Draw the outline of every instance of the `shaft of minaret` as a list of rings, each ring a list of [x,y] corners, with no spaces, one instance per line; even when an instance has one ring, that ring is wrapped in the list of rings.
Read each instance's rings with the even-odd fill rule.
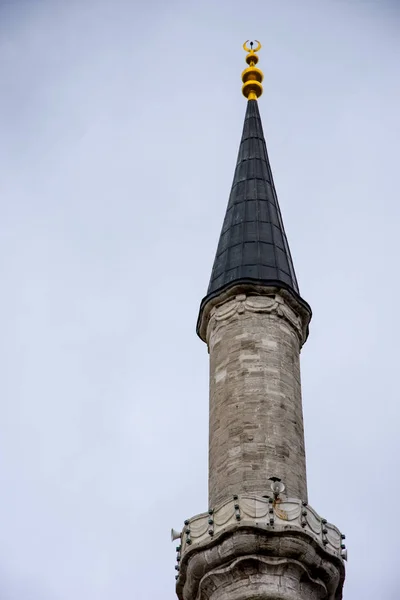
[[[198,326],[199,335],[207,343],[210,356],[209,475],[209,505],[214,506],[235,494],[248,493],[262,496],[270,492],[269,478],[279,478],[286,487],[287,495],[307,501],[307,489],[299,358],[301,347],[305,340],[311,312],[308,306],[300,297],[275,191],[256,99],[262,94],[263,73],[256,67],[260,43],[255,50],[251,48],[246,57],[247,67],[242,74],[242,91],[248,102],[245,121],[231,194],[218,248],[208,294],[201,304]]]
[[[288,496],[307,500],[306,470],[300,380],[299,355],[303,336],[300,312],[288,295],[271,287],[259,290],[257,296],[251,287],[244,286],[216,308],[209,317],[206,337],[210,355],[209,475],[209,506],[215,506],[235,494],[247,493],[262,496],[270,493],[269,478],[278,478],[284,483]]]
[[[258,99],[262,93],[263,74],[257,67],[260,44],[247,46],[245,42],[247,68],[242,73],[242,91],[247,101],[245,120],[234,177],[207,293],[200,306],[196,332],[208,347],[210,363],[209,472],[209,504],[204,513],[185,519],[182,531],[171,530],[172,540],[179,540],[176,547],[176,592],[180,600],[341,600],[345,573],[344,562],[348,558],[343,534],[308,505],[299,358],[302,346],[307,339],[311,310],[300,294],[275,188],[258,107]]]

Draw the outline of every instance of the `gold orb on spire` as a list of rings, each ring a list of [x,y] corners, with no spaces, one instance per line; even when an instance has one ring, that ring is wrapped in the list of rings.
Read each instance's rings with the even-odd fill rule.
[[[243,45],[244,50],[248,53],[245,60],[249,67],[244,70],[242,74],[242,83],[243,81],[242,91],[243,95],[249,100],[257,100],[257,98],[261,96],[263,89],[261,83],[263,80],[263,72],[255,66],[257,64],[259,59],[257,53],[261,48],[261,44],[256,39],[257,47],[253,49],[254,42],[250,42],[250,49],[247,45],[249,41],[248,39]]]

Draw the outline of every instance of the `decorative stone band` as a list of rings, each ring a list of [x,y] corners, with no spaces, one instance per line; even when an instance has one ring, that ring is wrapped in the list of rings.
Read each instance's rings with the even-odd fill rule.
[[[249,296],[242,294],[236,295],[236,297],[219,306],[215,306],[211,309],[210,316],[207,328],[206,338],[209,345],[212,337],[218,330],[220,324],[230,320],[245,312],[272,314],[288,322],[293,328],[299,336],[300,346],[304,343],[306,335],[303,320],[285,300],[279,292],[271,295]]]
[[[201,305],[197,326],[197,332],[202,340],[208,343],[210,319],[223,307],[232,302],[235,304],[243,302],[248,298],[252,300],[256,299],[252,304],[257,311],[274,313],[283,318],[287,318],[291,323],[295,325],[296,330],[300,330],[301,346],[307,340],[309,324],[311,317],[311,309],[307,303],[299,296],[288,290],[284,287],[273,285],[262,285],[251,282],[243,282],[223,290],[214,297],[208,299],[206,303]],[[287,311],[274,303],[276,297],[279,297],[278,304],[283,304],[291,310]],[[262,298],[267,299],[263,306]],[[248,309],[250,305],[246,305],[244,309]],[[225,308],[221,311],[225,313]]]
[[[214,510],[210,509],[208,513],[200,514],[184,522],[185,526],[181,534],[181,541],[178,547],[178,563],[190,549],[200,545],[204,545],[215,539],[220,535],[232,529],[251,527],[277,532],[281,531],[300,530],[310,536],[326,550],[343,560],[348,560],[343,541],[345,537],[337,528],[322,518],[308,505],[296,499],[275,500],[262,497],[236,496]]]

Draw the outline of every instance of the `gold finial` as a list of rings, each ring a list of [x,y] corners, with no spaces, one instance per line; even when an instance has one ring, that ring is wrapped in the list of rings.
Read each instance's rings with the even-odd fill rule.
[[[255,66],[258,62],[259,59],[257,53],[261,48],[261,44],[256,39],[257,47],[253,49],[254,42],[250,42],[250,49],[247,47],[248,39],[243,45],[244,50],[248,53],[245,59],[249,67],[244,70],[242,74],[242,83],[243,81],[242,91],[243,95],[249,100],[257,100],[257,98],[261,96],[263,89],[261,83],[263,79],[263,72]]]

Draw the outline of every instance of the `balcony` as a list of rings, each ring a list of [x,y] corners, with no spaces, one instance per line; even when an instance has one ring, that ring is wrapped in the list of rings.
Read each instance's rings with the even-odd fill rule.
[[[347,560],[347,551],[344,544],[345,537],[338,528],[319,516],[317,512],[307,504],[297,499],[277,499],[265,497],[233,496],[233,498],[216,508],[186,520],[181,534],[176,533],[174,539],[180,540],[177,550],[177,579],[179,579],[180,562],[186,554],[201,546],[214,545],[219,538],[231,530],[235,530],[239,528],[258,529],[275,534],[279,533],[300,531],[308,535],[328,552],[343,560]]]

